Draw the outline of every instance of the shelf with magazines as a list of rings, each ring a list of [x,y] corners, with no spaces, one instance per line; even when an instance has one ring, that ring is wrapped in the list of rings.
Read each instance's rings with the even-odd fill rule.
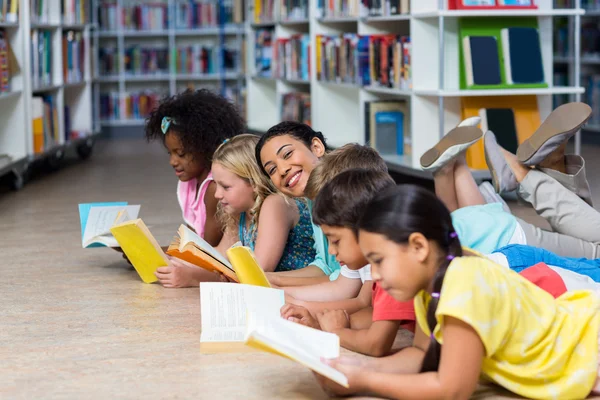
[[[41,160],[54,169],[59,166],[66,152],[75,149],[81,158],[87,158],[91,153],[94,137],[92,103],[92,82],[90,4],[84,0],[42,0],[12,1],[4,0],[0,21],[0,114],[2,121],[0,128],[0,175],[10,174],[13,188],[20,189],[27,179],[30,168]]]
[[[525,1],[489,0],[480,2],[459,0],[426,0],[362,1],[354,0],[302,2],[255,0],[247,9],[250,17],[246,27],[248,52],[247,65],[248,86],[248,126],[257,132],[291,116],[310,122],[315,129],[323,132],[334,148],[349,142],[369,143],[380,151],[392,169],[422,178],[432,177],[420,167],[420,156],[464,118],[482,114],[496,108],[512,110],[516,140],[523,142],[551,111],[553,96],[567,95],[576,100],[586,91],[583,86],[572,82],[554,83],[553,25],[560,17],[579,25],[587,16],[583,7],[554,7],[552,0]],[[475,59],[489,56],[476,40],[481,35],[497,52],[490,55],[497,60],[495,72],[482,76]],[[482,145],[476,144],[468,153],[468,162],[479,180],[488,176]],[[284,24],[289,7],[306,7],[300,14],[308,15],[308,26]],[[298,38],[309,36],[304,46],[289,44],[282,60],[278,44]],[[288,112],[299,102],[289,93],[296,93],[310,102],[310,108],[298,106],[299,113]],[[303,71],[301,63],[307,61],[308,81],[295,82],[297,71]],[[574,47],[582,41],[579,33],[567,36]],[[527,71],[522,58],[535,65]],[[492,128],[491,122],[486,120],[482,129]]]
[[[182,1],[174,0],[151,1],[141,0],[95,0],[98,28],[93,36],[97,47],[97,66],[98,74],[94,82],[96,97],[99,107],[98,117],[101,127],[112,127],[139,126],[161,97],[178,93],[187,89],[208,88],[228,97],[243,110],[245,71],[244,55],[245,49],[242,0],[211,0],[207,1],[191,0]]]

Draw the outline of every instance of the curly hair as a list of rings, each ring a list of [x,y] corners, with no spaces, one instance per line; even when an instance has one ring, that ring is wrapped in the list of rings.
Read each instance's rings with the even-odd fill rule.
[[[243,134],[235,137],[220,145],[215,152],[213,158],[213,163],[218,163],[226,169],[249,183],[253,188],[256,195],[255,202],[248,214],[251,218],[251,225],[255,230],[257,225],[261,207],[264,201],[269,195],[277,193],[277,191],[269,179],[261,173],[254,157],[254,149],[260,137],[250,134]],[[218,210],[218,217],[223,226],[235,227],[238,221],[225,213],[219,205]]]
[[[263,147],[268,141],[274,137],[285,135],[289,135],[300,141],[310,148],[313,139],[316,138],[320,140],[327,151],[331,150],[327,145],[326,140],[322,133],[315,131],[308,125],[299,122],[289,121],[284,121],[270,128],[265,134],[261,136],[259,141],[256,146],[255,153],[255,157],[261,171],[266,177],[268,175],[262,164],[260,153]]]
[[[222,144],[224,140],[243,133],[246,124],[234,105],[226,99],[208,90],[204,89],[193,91],[189,89],[172,97],[165,97],[156,109],[152,111],[146,120],[145,131],[145,136],[148,141],[160,140],[164,143],[165,138],[161,126],[164,117],[170,117],[172,121],[168,132],[176,132],[180,139],[184,150],[209,167],[214,153],[218,146]]]

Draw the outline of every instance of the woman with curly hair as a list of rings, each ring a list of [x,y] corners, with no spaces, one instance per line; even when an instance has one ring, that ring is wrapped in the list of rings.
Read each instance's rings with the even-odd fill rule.
[[[205,89],[194,91],[188,90],[180,94],[163,99],[157,109],[152,112],[146,122],[145,135],[148,141],[161,140],[167,149],[170,163],[179,179],[177,190],[177,195],[185,223],[214,247],[220,242],[223,234],[223,229],[216,216],[217,208],[217,201],[214,196],[217,187],[212,178],[211,169],[212,158],[215,151],[225,140],[243,132],[245,125],[235,106],[226,99]],[[181,287],[181,282],[187,280],[190,267],[186,268],[177,260],[173,260],[170,266],[159,269],[157,275],[161,283],[166,287]]]

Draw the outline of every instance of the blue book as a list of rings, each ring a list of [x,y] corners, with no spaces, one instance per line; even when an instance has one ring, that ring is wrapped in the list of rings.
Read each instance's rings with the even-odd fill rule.
[[[110,232],[110,228],[116,223],[120,223],[137,218],[140,206],[129,206],[127,202],[109,202],[105,203],[93,203],[79,204],[79,213],[83,248],[104,247],[118,247],[118,244]]]
[[[515,6],[528,7],[532,5],[532,0],[499,0],[500,5],[505,6]]]
[[[369,58],[369,36],[360,36],[358,40],[357,48],[358,60],[358,84],[362,86],[366,86],[370,85]]]
[[[516,27],[502,29],[501,33],[505,66],[506,79],[508,84],[537,84],[545,82],[539,33],[536,28]]]
[[[393,154],[402,155],[404,152],[403,144],[404,130],[404,114],[400,111],[381,111],[375,113],[375,143],[372,143],[381,154]]]
[[[497,85],[501,84],[500,66],[498,50],[498,44],[496,38],[492,36],[465,36],[463,39],[463,53],[466,76],[467,86],[480,85]]]

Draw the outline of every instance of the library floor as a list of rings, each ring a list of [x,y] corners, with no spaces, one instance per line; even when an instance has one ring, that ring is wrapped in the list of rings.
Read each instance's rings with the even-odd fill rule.
[[[204,355],[199,354],[200,316],[198,289],[165,289],[158,285],[143,285],[132,269],[122,262],[118,253],[108,249],[81,249],[77,205],[82,202],[127,200],[131,204],[142,204],[141,216],[162,245],[170,241],[181,219],[174,191],[176,182],[163,149],[143,141],[98,141],[91,159],[86,162],[72,162],[58,172],[30,182],[21,192],[0,192],[0,246],[2,278],[0,285],[0,398],[13,399],[38,398],[99,399],[176,398],[317,399],[326,397],[316,384],[310,371],[288,360],[263,353]],[[474,398],[509,398],[482,386]],[[598,171],[600,161],[588,155],[588,171]],[[595,193],[600,194],[600,177],[595,176]]]

